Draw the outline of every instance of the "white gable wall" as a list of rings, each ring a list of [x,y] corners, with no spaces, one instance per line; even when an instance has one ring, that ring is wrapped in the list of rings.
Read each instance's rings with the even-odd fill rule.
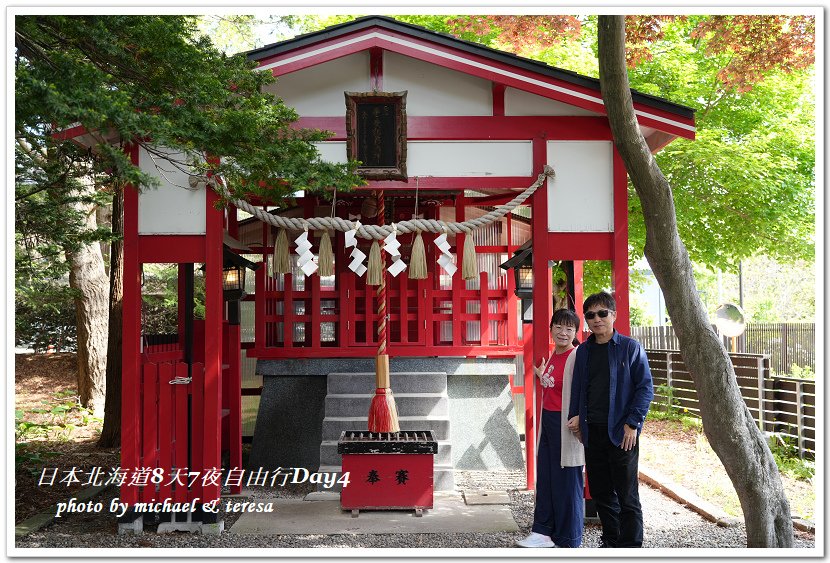
[[[550,141],[547,145],[547,161],[557,172],[556,178],[549,183],[549,230],[559,232],[613,232],[613,188],[612,147],[609,141]],[[383,91],[407,91],[406,111],[408,116],[492,116],[492,82],[392,52],[384,51],[383,72]],[[407,176],[476,177],[500,177],[533,176],[531,143],[527,141],[475,140],[437,141],[409,141],[407,149]],[[302,116],[317,117],[343,116],[345,112],[344,91],[370,91],[369,52],[362,52],[279,77],[273,91]],[[509,116],[594,116],[599,114],[512,88],[505,90],[505,114]],[[317,143],[322,159],[333,162],[346,162],[346,143],[341,140]]]
[[[384,52],[383,91],[407,91],[406,114],[414,116],[449,116],[466,115],[487,116],[492,115],[492,82],[394,53]],[[369,52],[361,52],[281,76],[269,89],[297,111],[300,116],[311,117],[339,116],[345,114],[345,91],[370,92]]]
[[[383,70],[383,91],[407,91],[407,114],[414,116],[492,116],[492,85],[489,81],[396,53],[384,51]],[[369,52],[361,52],[278,77],[277,83],[268,88],[302,116],[315,117],[339,116],[345,113],[344,91],[370,92]],[[596,116],[600,114],[514,88],[506,88],[505,93],[505,116],[557,115],[566,116]]]
[[[536,115],[559,116],[596,116],[600,114],[571,105],[513,88],[505,88],[505,116],[529,116]]]
[[[293,107],[302,117],[325,117],[345,115],[345,91],[365,92],[370,90],[369,63],[369,52],[361,52],[294,72],[277,78],[277,82],[269,87],[269,90],[281,98],[288,106]]]
[[[395,53],[384,51],[384,70],[383,85],[385,91],[408,91],[407,100],[407,114],[414,116],[459,116],[463,115],[480,116],[492,116],[492,85],[489,81]]]

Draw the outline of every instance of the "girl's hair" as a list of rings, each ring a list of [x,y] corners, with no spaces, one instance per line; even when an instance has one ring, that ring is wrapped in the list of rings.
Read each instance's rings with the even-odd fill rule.
[[[573,326],[578,334],[580,325],[580,320],[576,313],[572,310],[564,308],[554,311],[550,323],[550,330],[555,325],[560,324],[558,325]],[[577,347],[580,343],[579,340],[575,337],[573,340],[573,345]]]

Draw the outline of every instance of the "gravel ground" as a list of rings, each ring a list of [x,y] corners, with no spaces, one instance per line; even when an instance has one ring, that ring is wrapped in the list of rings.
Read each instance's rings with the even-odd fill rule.
[[[456,486],[460,489],[509,490],[513,515],[520,529],[517,533],[482,534],[478,533],[458,534],[310,535],[239,536],[227,532],[215,537],[184,533],[154,534],[155,526],[145,524],[145,533],[140,535],[118,535],[115,518],[108,514],[76,515],[68,519],[61,519],[45,528],[16,540],[16,548],[320,548],[508,548],[529,533],[533,515],[533,492],[524,491],[524,471],[497,472],[456,471]],[[747,544],[744,526],[724,528],[708,521],[646,485],[641,483],[640,490],[645,521],[644,548],[742,548]],[[308,486],[277,490],[257,488],[244,491],[250,498],[285,497],[302,497],[312,489]],[[600,532],[599,524],[587,524],[582,548],[598,547]],[[815,544],[813,535],[796,532],[795,548],[813,548]],[[94,499],[107,503],[117,494],[111,488]],[[232,527],[235,515],[225,515],[226,530]]]

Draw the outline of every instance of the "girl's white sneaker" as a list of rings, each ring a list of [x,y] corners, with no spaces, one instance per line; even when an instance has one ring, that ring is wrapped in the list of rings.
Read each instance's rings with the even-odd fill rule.
[[[532,532],[529,536],[524,539],[516,541],[517,546],[525,548],[551,548],[556,546],[550,537],[545,535],[534,532]]]

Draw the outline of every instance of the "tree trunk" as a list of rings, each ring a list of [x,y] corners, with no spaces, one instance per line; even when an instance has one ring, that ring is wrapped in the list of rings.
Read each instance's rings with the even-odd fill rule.
[[[104,411],[106,376],[107,333],[109,281],[106,274],[100,247],[97,242],[88,244],[84,244],[74,252],[67,252],[67,259],[71,266],[69,280],[70,287],[76,290],[75,302],[77,327],[78,389],[81,404],[92,410],[95,416],[102,416]],[[86,227],[93,230],[96,226],[96,215],[93,206],[85,206],[78,209],[84,212],[87,219]]]
[[[123,185],[117,183],[114,189],[111,220],[113,234],[119,236],[110,244],[110,288],[109,311],[109,332],[106,371],[106,397],[102,432],[98,443],[98,447],[115,447],[120,445],[121,413],[122,338],[123,288],[123,229]]]
[[[97,225],[100,227],[107,225],[111,225],[113,212],[112,205],[98,205],[96,208],[96,217]],[[105,270],[111,263],[111,245],[109,241],[100,241],[99,243],[105,267]]]
[[[665,296],[667,309],[680,344],[681,353],[692,375],[698,395],[705,435],[723,464],[738,494],[745,518],[748,547],[793,547],[793,531],[789,505],[784,492],[778,469],[763,435],[754,421],[740,393],[731,361],[718,336],[714,333],[696,289],[690,258],[678,234],[671,187],[657,165],[639,130],[633,108],[624,55],[625,37],[623,16],[599,16],[598,51],[601,89],[615,143],[642,204],[646,230],[645,255]]]

